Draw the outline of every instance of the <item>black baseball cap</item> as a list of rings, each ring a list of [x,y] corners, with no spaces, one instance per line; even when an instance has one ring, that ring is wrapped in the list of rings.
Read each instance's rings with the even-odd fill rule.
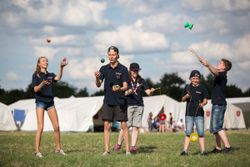
[[[190,77],[188,78],[197,77],[201,78],[201,74],[200,73],[198,70],[194,70],[190,73]]]
[[[119,51],[117,47],[115,46],[111,46],[108,48],[108,53],[110,50],[114,50],[118,55],[119,53]]]
[[[129,68],[131,71],[136,70],[137,71],[141,70],[138,63],[131,63]]]

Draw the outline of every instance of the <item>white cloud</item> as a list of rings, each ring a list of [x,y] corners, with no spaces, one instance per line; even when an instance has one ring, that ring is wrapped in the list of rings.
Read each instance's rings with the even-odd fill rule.
[[[182,2],[182,6],[186,8],[191,8],[192,10],[199,11],[204,10],[202,11],[207,10],[226,11],[230,11],[245,10],[249,10],[250,8],[250,1],[248,0],[239,0],[241,1],[235,0],[220,0],[222,1],[214,0],[201,0],[203,1],[197,0],[183,0]]]
[[[80,61],[76,60],[78,59],[73,59],[69,60],[69,63],[67,69],[66,67],[66,72],[69,76],[70,78],[78,80],[79,79],[85,79],[94,78],[94,72],[98,70],[100,69],[98,68],[102,65],[99,60],[98,62],[96,58],[92,57],[93,58],[87,58]]]
[[[6,76],[7,80],[12,81],[16,81],[20,80],[21,77],[19,75],[12,71],[10,71],[6,73]]]
[[[249,48],[250,40],[250,34],[247,34],[242,37],[236,40],[235,40],[233,49],[235,58],[236,59],[239,61],[243,61],[250,60],[250,46]]]
[[[67,1],[67,0],[60,1],[54,0],[48,1],[50,0],[43,0],[36,2],[29,0],[21,0],[23,1],[16,0],[12,0],[10,6],[16,6],[22,12],[18,12],[10,8],[8,13],[2,14],[10,17],[4,21],[8,23],[14,25],[25,23],[26,24],[48,23],[49,24],[60,24],[68,26],[79,26],[94,27],[92,28],[105,26],[109,23],[104,17],[104,12],[107,7],[107,2],[101,2],[86,0],[82,1],[82,0]]]
[[[194,23],[193,21],[194,26],[193,30],[196,32],[202,33],[206,32],[209,33],[224,34],[229,33],[231,28],[232,28],[230,24],[229,26],[224,17],[223,18],[219,17],[214,14],[209,14],[207,15],[203,15],[194,20]]]
[[[35,54],[37,57],[44,56],[48,58],[49,59],[53,59],[56,54],[57,53],[59,49],[47,47],[39,46],[35,46],[34,49]]]
[[[129,10],[134,13],[141,14],[151,13],[152,11],[149,4],[148,4],[150,1],[148,3],[144,3],[146,2],[142,0],[135,0],[137,1],[131,0],[118,0],[118,4],[121,4],[119,5],[127,8],[127,10]]]
[[[61,36],[57,35],[52,36],[54,35],[50,36],[43,36],[38,38],[34,37],[29,37],[31,44],[36,45],[56,46],[61,45],[69,45],[67,46],[73,45],[77,46],[77,45],[81,44],[81,41],[84,41],[83,37],[79,35],[65,35]],[[48,38],[51,42],[49,44],[47,41]]]
[[[148,16],[138,20],[137,21],[135,24],[135,27],[142,29],[146,31],[152,31],[166,33],[172,33],[178,30],[179,30],[183,29],[185,21],[187,20],[191,20],[186,16],[177,14],[178,15],[174,15],[170,13],[159,13],[157,14]]]
[[[209,40],[207,41],[206,41],[198,43],[193,43],[188,47],[191,48],[192,48],[197,51],[198,54],[204,57],[209,60],[210,59],[220,60],[222,58],[232,58],[232,54],[233,55],[231,47],[228,44],[224,43],[219,43],[213,42]]]
[[[115,45],[122,48],[123,51],[128,52],[141,52],[165,50],[169,47],[169,43],[168,41],[163,34],[156,32],[146,32],[141,30],[137,27],[131,26],[122,26],[117,28],[117,30],[113,31],[106,31],[100,32],[95,36],[94,41],[95,45],[98,50],[106,50],[107,46],[111,45]]]
[[[191,64],[196,61],[197,61],[195,57],[190,54],[191,53],[187,51],[183,51],[181,52],[173,52],[171,55],[171,60],[176,63],[184,65]]]

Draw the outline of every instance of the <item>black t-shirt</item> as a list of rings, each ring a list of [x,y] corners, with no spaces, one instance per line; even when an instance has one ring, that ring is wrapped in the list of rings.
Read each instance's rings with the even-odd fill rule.
[[[115,68],[111,68],[110,64],[105,65],[100,68],[100,70],[99,70],[101,74],[100,79],[103,80],[104,80],[104,90],[105,94],[104,99],[104,103],[110,105],[122,105],[126,104],[126,100],[124,92],[118,91],[115,92],[111,90],[114,85],[118,85],[121,87],[123,86],[123,82],[128,82],[129,78],[128,69],[123,65],[119,63],[118,64]]]
[[[128,105],[136,105],[141,106],[145,105],[143,103],[143,92],[148,89],[149,89],[148,85],[144,79],[142,78],[138,78],[134,83],[132,80],[128,82],[128,85],[129,89],[132,89],[134,93],[131,94],[127,96],[127,99]]]
[[[206,98],[208,98],[208,94],[207,90],[203,85],[199,85],[195,87],[190,84],[185,87],[183,94],[183,96],[187,94],[189,91],[190,96],[191,96],[188,101],[187,99],[186,110],[186,116],[204,116],[204,111],[202,107],[199,107],[199,103],[200,103]]]
[[[226,105],[227,103],[225,97],[225,92],[227,80],[227,76],[226,74],[228,73],[224,72],[219,72],[219,74],[217,77],[216,75],[214,79],[213,86],[211,96],[212,104],[215,105]]]
[[[36,74],[33,74],[32,79],[32,87],[38,86],[43,80],[46,80],[51,84],[47,85],[43,85],[41,89],[37,92],[35,93],[35,97],[36,101],[51,102],[53,101],[54,97],[54,92],[53,83],[55,82],[57,82],[53,79],[57,76],[53,73],[46,72],[46,73],[39,72],[36,76]]]

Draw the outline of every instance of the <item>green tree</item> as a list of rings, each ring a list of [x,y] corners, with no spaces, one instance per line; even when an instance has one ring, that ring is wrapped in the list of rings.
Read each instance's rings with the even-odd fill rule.
[[[93,94],[90,96],[103,96],[105,93],[103,89],[98,91],[97,91]]]
[[[81,89],[77,92],[76,97],[88,97],[89,95],[89,94],[86,87],[83,89]]]
[[[250,86],[243,94],[243,96],[248,97],[250,97]]]
[[[179,77],[177,73],[172,73],[170,74],[164,74],[162,78],[160,80],[161,93],[169,96],[174,99],[179,101],[181,99],[182,91],[183,93],[183,88],[185,84],[185,81],[181,78]]]
[[[66,98],[71,96],[75,96],[77,88],[74,87],[69,85],[68,83],[61,81],[57,82],[55,85],[54,83],[55,96],[61,98]]]
[[[226,88],[226,92],[225,90],[226,94],[226,97],[242,97],[243,95],[242,90],[238,87],[236,85],[230,84],[232,85],[228,85]]]

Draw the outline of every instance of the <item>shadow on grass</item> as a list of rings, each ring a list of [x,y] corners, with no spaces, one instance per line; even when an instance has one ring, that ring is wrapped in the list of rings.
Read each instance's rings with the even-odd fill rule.
[[[155,146],[140,146],[139,148],[138,146],[137,152],[140,153],[153,153],[154,151],[157,147]]]
[[[218,154],[230,154],[235,152],[241,149],[238,147],[232,147],[232,150],[230,152],[226,153],[223,152],[223,150],[219,153],[214,153],[213,150],[207,151],[207,155]],[[191,155],[199,155],[200,153],[201,152],[196,152]]]

